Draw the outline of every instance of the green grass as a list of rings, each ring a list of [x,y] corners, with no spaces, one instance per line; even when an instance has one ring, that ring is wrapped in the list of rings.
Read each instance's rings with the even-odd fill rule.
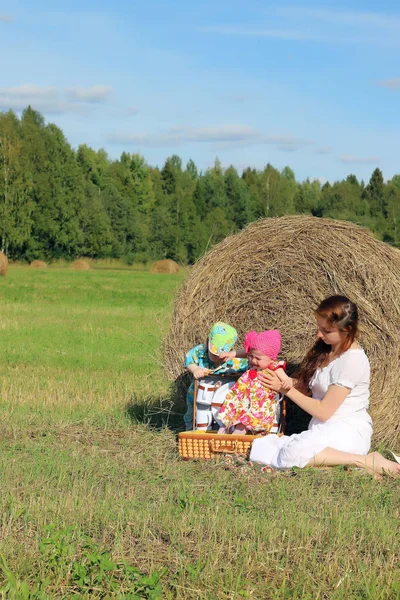
[[[47,413],[47,418],[59,418],[68,415],[72,418],[96,417],[113,412],[117,415],[124,404],[135,395],[156,395],[167,390],[162,368],[161,343],[168,324],[170,302],[174,291],[182,279],[181,275],[169,276],[127,271],[104,271],[74,272],[50,269],[41,271],[17,268],[10,270],[9,276],[0,281],[1,320],[0,325],[0,349],[2,360],[2,405],[21,409],[25,406],[28,411],[35,413],[42,407]],[[57,408],[54,416],[48,411]]]
[[[162,372],[161,339],[168,326],[171,299],[183,276],[151,275],[145,272],[100,270],[77,272],[52,268],[41,272],[11,267],[8,277],[0,279],[1,424],[0,567],[0,598],[24,599],[75,598],[161,598],[220,599],[389,600],[400,598],[399,539],[400,494],[398,482],[387,478],[378,483],[358,472],[340,469],[269,474],[255,470],[227,469],[223,462],[182,462],[177,454],[175,432],[167,427],[157,429],[131,419],[133,405],[148,412],[168,409],[169,385]]]

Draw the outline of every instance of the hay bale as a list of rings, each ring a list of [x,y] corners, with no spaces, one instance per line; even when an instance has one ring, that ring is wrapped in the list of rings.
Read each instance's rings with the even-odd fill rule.
[[[0,251],[0,276],[6,276],[6,275],[8,271],[8,261],[7,257],[4,253]]]
[[[166,260],[161,260],[154,262],[150,270],[151,273],[172,274],[175,274],[179,272],[179,265],[174,261],[170,259],[164,259]]]
[[[39,260],[35,260],[30,263],[30,267],[33,268],[39,269],[43,268],[47,268],[48,265],[43,261]]]
[[[338,293],[346,295],[357,304],[360,310],[360,340],[371,361],[371,414],[374,421],[375,441],[388,442],[395,447],[400,447],[400,395],[398,391],[398,374],[400,363],[400,253],[387,245],[378,241],[365,229],[347,222],[303,216],[288,216],[262,220],[251,225],[241,232],[227,238],[205,255],[193,268],[181,289],[175,303],[169,332],[166,339],[164,360],[168,374],[177,379],[182,373],[184,353],[190,348],[205,340],[210,326],[215,321],[226,321],[238,329],[240,344],[247,330],[280,329],[283,340],[282,356],[290,363],[298,364],[314,341],[316,328],[312,312],[324,297]]]
[[[86,260],[82,259],[77,259],[79,260],[75,260],[70,266],[71,269],[78,270],[89,270],[91,269],[90,265]]]

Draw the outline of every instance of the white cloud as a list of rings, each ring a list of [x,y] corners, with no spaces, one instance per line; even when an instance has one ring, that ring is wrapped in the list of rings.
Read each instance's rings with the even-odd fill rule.
[[[400,78],[393,78],[391,79],[387,79],[381,80],[377,82],[377,85],[393,90],[399,90],[400,88]]]
[[[328,154],[329,154],[333,152],[333,148],[329,146],[320,146],[322,147],[319,147],[314,151],[318,154],[323,154],[321,155]]]
[[[339,156],[339,161],[345,164],[378,164],[380,161],[380,157],[362,157],[351,155],[344,155],[340,157]]]
[[[0,22],[7,22],[5,23],[13,22],[15,19],[16,18],[12,15],[0,14]]]
[[[4,87],[0,88],[0,110],[7,110],[11,109],[18,112],[30,105],[36,110],[49,114],[57,114],[72,113],[85,115],[90,114],[89,108],[84,101],[71,101],[66,98],[63,92],[54,87],[43,87],[32,84],[25,84],[15,87]],[[107,86],[95,86],[104,88]]]
[[[211,33],[219,35],[225,35],[241,37],[270,38],[303,42],[319,42],[329,44],[371,44],[395,46],[399,46],[399,42],[398,38],[392,39],[389,37],[378,37],[375,35],[355,34],[357,35],[344,36],[339,32],[331,32],[329,35],[320,29],[314,32],[307,26],[305,31],[285,29],[271,29],[245,28],[241,26],[234,27],[230,26],[217,26],[215,27],[203,27],[199,30],[205,33]]]
[[[0,88],[0,95],[6,95],[11,98],[20,99],[33,99],[31,98],[40,99],[54,97],[56,94],[56,88],[52,87],[40,87],[33,84],[25,84],[20,86],[12,87],[6,87]]]
[[[334,41],[334,38],[328,39],[325,35],[309,33],[305,33],[293,30],[273,29],[259,29],[247,28],[240,26],[235,27],[229,26],[218,26],[214,27],[201,27],[200,30],[205,33],[212,33],[221,35],[225,35],[247,37],[262,37],[302,41]]]
[[[97,85],[89,87],[77,87],[69,88],[65,90],[67,98],[74,102],[101,103],[106,102],[109,98],[112,92],[112,87],[104,85]]]
[[[319,42],[334,44],[368,44],[392,46],[399,47],[400,19],[398,15],[393,15],[377,12],[366,12],[350,10],[342,10],[322,9],[303,6],[290,6],[282,7],[278,5],[265,10],[267,27],[263,27],[259,22],[254,26],[245,27],[241,24],[209,26],[200,28],[201,32],[223,35],[262,38],[272,38],[284,40]]]
[[[139,113],[139,109],[136,107],[128,107],[125,111],[128,117],[129,116],[135,116]]]
[[[43,110],[49,112],[59,106],[59,101],[56,88],[52,87],[40,87],[33,84],[26,84],[15,87],[4,87],[0,88],[0,109],[12,109],[17,111],[22,110],[30,104],[39,110]],[[59,112],[57,109],[53,112]]]
[[[286,17],[303,18],[308,20],[313,19],[323,21],[334,24],[348,25],[352,26],[361,27],[370,26],[374,28],[395,29],[400,28],[400,18],[379,12],[366,12],[350,10],[342,10],[322,9],[303,6],[289,6],[278,8],[278,13]]]
[[[251,141],[259,138],[260,134],[258,131],[245,125],[237,124],[233,124],[231,125],[225,125],[214,127],[195,128],[189,127],[181,127],[170,129],[169,131],[172,135],[176,135],[183,140],[191,142],[234,142]]]
[[[249,96],[242,94],[232,94],[234,95],[227,96],[227,99],[232,102],[239,104],[241,104],[245,102],[249,99]]]
[[[140,112],[139,108],[135,107],[131,106],[133,107],[119,108],[115,109],[109,112],[112,116],[121,117],[129,117],[136,116]]]
[[[280,135],[267,135],[255,129],[245,125],[239,124],[230,124],[216,127],[205,127],[201,128],[189,127],[180,127],[172,128],[162,133],[140,133],[136,134],[116,133],[109,136],[108,141],[112,143],[133,144],[141,146],[155,147],[177,145],[188,143],[203,143],[216,144],[225,146],[240,145],[250,145],[271,144],[283,151],[295,151],[314,142],[298,138],[294,136]]]

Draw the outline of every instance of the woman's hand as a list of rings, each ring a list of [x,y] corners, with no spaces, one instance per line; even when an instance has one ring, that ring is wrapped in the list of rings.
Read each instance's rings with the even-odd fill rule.
[[[284,392],[285,392],[289,391],[293,386],[294,388],[294,381],[292,378],[288,377],[283,380],[281,380],[281,387]]]
[[[264,387],[268,388],[276,392],[284,394],[289,389],[284,385],[275,372],[269,369],[266,369],[258,373],[258,378]]]
[[[327,392],[321,401],[307,396],[292,386],[289,390],[285,390],[285,384],[281,382],[277,374],[269,369],[263,371],[258,373],[258,377],[263,386],[277,392],[287,396],[301,408],[307,412],[312,416],[324,422],[333,416],[350,392],[349,388],[343,387],[336,385],[330,385]]]

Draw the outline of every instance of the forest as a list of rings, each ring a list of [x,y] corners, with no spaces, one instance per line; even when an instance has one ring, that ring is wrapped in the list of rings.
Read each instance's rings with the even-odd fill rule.
[[[268,163],[262,171],[248,167],[240,175],[233,166],[224,169],[218,159],[204,172],[200,172],[191,159],[185,166],[177,154],[167,158],[162,168],[149,166],[141,155],[123,152],[118,160],[111,160],[104,150],[94,150],[84,144],[73,150],[59,127],[46,121],[39,112],[27,107],[19,117],[12,111],[0,113],[0,248],[10,259],[22,261],[68,259],[83,256],[98,258],[121,258],[128,264],[170,257],[181,264],[192,264],[215,243],[259,218],[296,214],[304,214],[352,221],[370,229],[377,238],[395,246],[400,246],[400,173],[385,183],[381,169],[375,168],[368,182],[360,181],[351,173],[345,180],[322,184],[316,180],[297,181],[293,170],[287,166],[280,171]]]

